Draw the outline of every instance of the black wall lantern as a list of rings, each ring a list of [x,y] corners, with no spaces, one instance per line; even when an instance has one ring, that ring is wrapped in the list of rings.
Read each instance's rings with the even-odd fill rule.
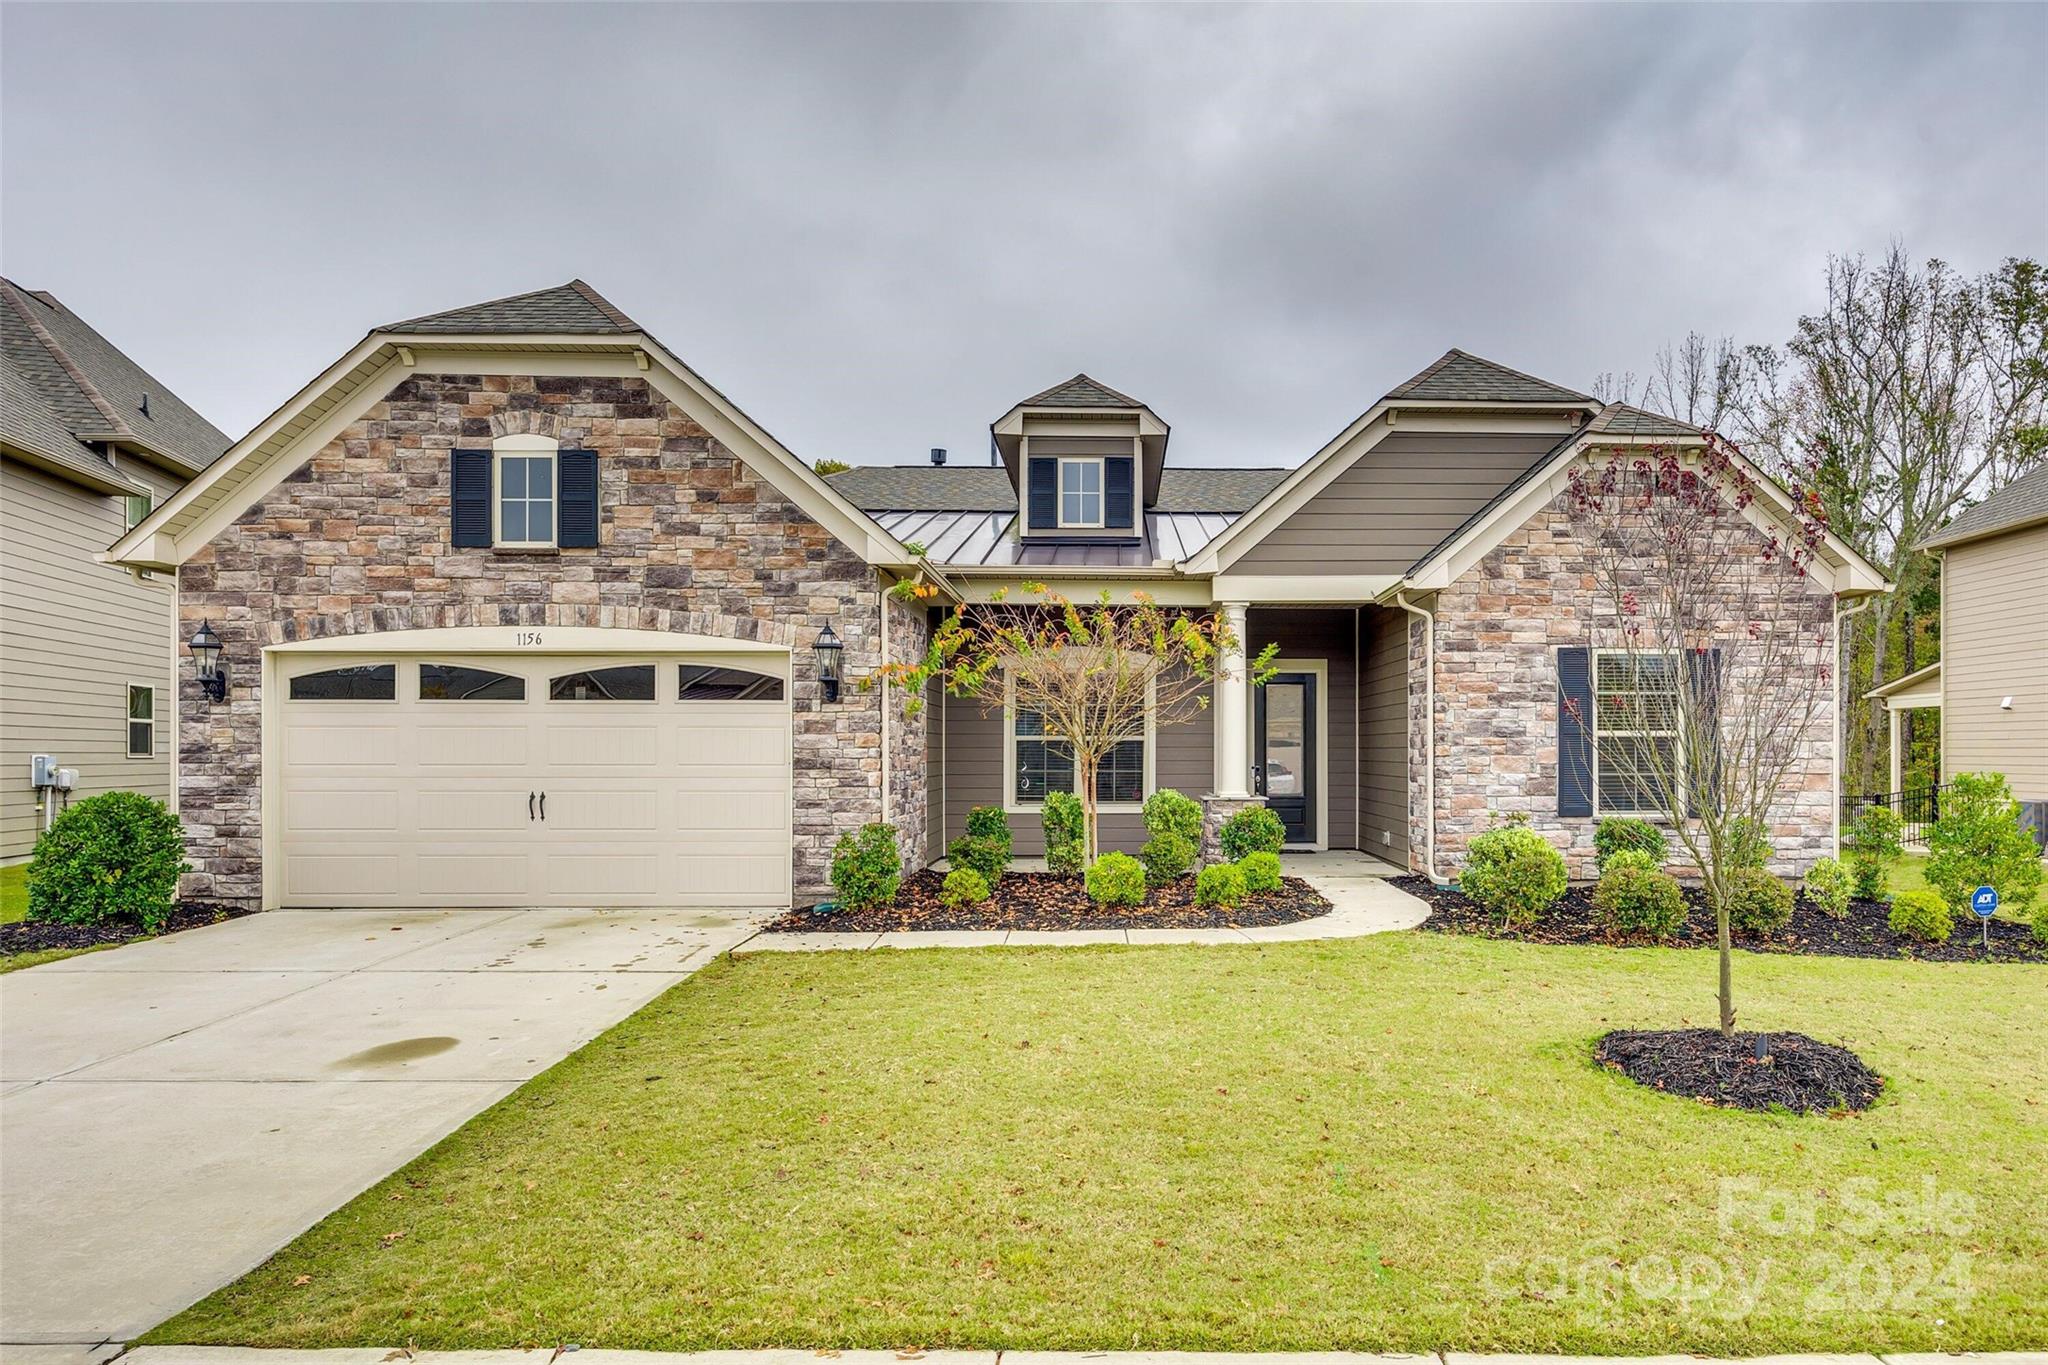
[[[197,677],[209,699],[217,703],[225,700],[227,691],[227,668],[221,660],[222,643],[208,621],[204,621],[188,644],[195,661]]]
[[[815,642],[814,649],[818,660],[823,699],[827,703],[837,702],[840,696],[841,664],[844,647],[828,622]]]

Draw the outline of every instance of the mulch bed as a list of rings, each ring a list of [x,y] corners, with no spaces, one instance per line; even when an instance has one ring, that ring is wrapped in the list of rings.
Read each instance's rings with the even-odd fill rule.
[[[799,906],[764,927],[767,932],[889,932],[911,930],[1009,930],[1254,927],[1292,923],[1329,913],[1332,904],[1301,879],[1285,878],[1279,891],[1249,896],[1235,909],[1222,910],[1194,905],[1192,875],[1150,891],[1141,906],[1101,907],[1089,899],[1081,879],[1036,872],[1010,872],[1001,878],[990,901],[954,909],[940,902],[942,875],[928,869],[905,878],[893,905],[856,912]]]
[[[1711,1104],[1762,1111],[1783,1109],[1798,1113],[1835,1113],[1864,1110],[1876,1101],[1884,1082],[1851,1051],[1796,1033],[1722,1035],[1717,1029],[1699,1028],[1679,1030],[1617,1030],[1604,1035],[1594,1047],[1596,1061],[1644,1085]]]
[[[131,920],[112,919],[93,924],[77,924],[40,921],[21,921],[0,926],[0,956],[64,949],[79,949],[122,944],[150,937]],[[254,912],[244,908],[208,902],[180,902],[160,933],[171,933],[226,921]]]
[[[1870,958],[1903,958],[1948,962],[2048,962],[2048,947],[2034,937],[2029,925],[1997,918],[1990,921],[1990,950],[1980,947],[1980,926],[1974,914],[1959,915],[1949,941],[1931,944],[1890,931],[1886,902],[1853,899],[1844,918],[1837,920],[1816,909],[1799,894],[1790,922],[1773,936],[1759,936],[1732,929],[1733,944],[1748,951]],[[1389,883],[1430,903],[1431,915],[1421,926],[1424,930],[1553,945],[1646,946],[1710,948],[1716,945],[1715,920],[1696,887],[1684,888],[1690,909],[1686,923],[1673,938],[1656,943],[1611,935],[1595,916],[1592,885],[1574,885],[1533,927],[1496,932],[1491,914],[1457,890],[1439,889],[1425,877],[1412,875],[1391,879]]]

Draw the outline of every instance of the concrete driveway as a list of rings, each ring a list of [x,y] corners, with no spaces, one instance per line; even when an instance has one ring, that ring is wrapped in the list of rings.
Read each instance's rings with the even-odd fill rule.
[[[258,1264],[314,1221],[752,932],[747,916],[705,911],[277,911],[0,977],[0,1357],[30,1344],[84,1348],[133,1336]]]

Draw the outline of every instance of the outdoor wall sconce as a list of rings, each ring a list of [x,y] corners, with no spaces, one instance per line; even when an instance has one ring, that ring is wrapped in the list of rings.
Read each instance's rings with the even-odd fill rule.
[[[826,703],[836,703],[840,698],[841,664],[844,647],[828,622],[814,644],[814,648],[818,661],[823,698]]]
[[[222,643],[208,621],[204,621],[188,644],[195,661],[197,677],[209,699],[217,703],[225,700],[227,693],[227,672],[225,664],[221,661]]]

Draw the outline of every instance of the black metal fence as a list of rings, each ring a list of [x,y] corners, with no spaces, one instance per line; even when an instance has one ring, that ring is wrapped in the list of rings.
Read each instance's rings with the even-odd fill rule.
[[[1909,844],[1924,844],[1928,829],[1938,817],[1942,799],[1952,788],[1952,783],[1893,792],[1869,795],[1849,802],[1851,809],[1845,812],[1845,818],[1853,819],[1856,810],[1868,805],[1886,806],[1898,812],[1902,823],[1904,840]]]

